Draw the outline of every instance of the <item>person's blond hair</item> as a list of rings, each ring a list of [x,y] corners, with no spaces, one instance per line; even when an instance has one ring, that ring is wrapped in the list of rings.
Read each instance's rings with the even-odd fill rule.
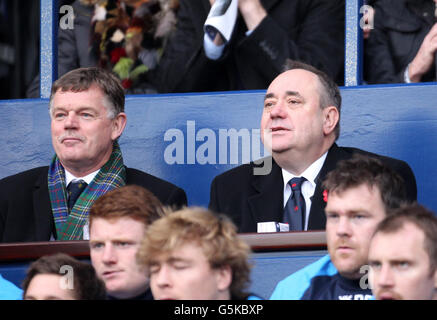
[[[186,208],[173,212],[167,211],[164,217],[155,221],[148,229],[142,243],[137,255],[138,262],[147,267],[157,255],[165,254],[169,254],[174,250],[187,243],[194,243],[200,246],[212,269],[218,269],[229,266],[232,272],[232,281],[229,288],[232,299],[244,299],[247,295],[245,291],[250,281],[250,265],[248,261],[250,251],[250,247],[242,240],[238,236],[235,225],[225,215],[216,215],[206,209],[194,207],[195,208]]]

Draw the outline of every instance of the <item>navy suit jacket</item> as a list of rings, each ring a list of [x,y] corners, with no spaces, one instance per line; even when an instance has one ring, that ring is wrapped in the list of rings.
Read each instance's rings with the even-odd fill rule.
[[[256,166],[253,162],[239,166],[215,177],[211,185],[211,190],[209,208],[216,212],[227,214],[237,226],[239,232],[257,232],[257,222],[273,221],[280,222],[283,216],[283,191],[284,187],[281,168],[272,158],[272,169],[269,175],[254,175],[253,171]],[[356,153],[377,157],[394,170],[399,173],[406,183],[408,200],[413,201],[417,200],[417,189],[415,177],[409,165],[403,161],[371,153],[355,148],[338,147],[335,143],[329,150],[323,166],[316,180],[316,188],[312,199],[307,230],[325,230],[326,219],[324,211],[326,204],[323,199],[322,183],[327,173],[335,168],[338,161],[350,158]]]
[[[48,188],[48,166],[32,169],[0,180],[0,242],[16,242],[49,241],[52,233],[56,234]],[[180,207],[187,204],[187,198],[184,190],[168,182],[136,169],[126,168],[126,172],[127,184],[141,186],[149,190],[165,205]]]

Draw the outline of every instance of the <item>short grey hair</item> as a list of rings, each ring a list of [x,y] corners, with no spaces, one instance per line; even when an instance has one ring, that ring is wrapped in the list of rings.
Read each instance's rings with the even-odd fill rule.
[[[340,91],[337,85],[327,74],[312,66],[302,62],[294,60],[287,59],[285,63],[283,68],[283,72],[290,70],[298,69],[302,69],[314,73],[318,77],[320,86],[320,93],[319,97],[320,101],[320,107],[323,109],[329,106],[334,106],[338,111],[339,116],[339,120],[334,130],[335,134],[336,140],[340,137],[340,124],[341,106],[342,100],[341,96]]]
[[[118,77],[112,73],[103,69],[95,67],[91,67],[87,68],[81,68],[70,71],[54,82],[52,86],[49,105],[49,111],[52,115],[53,103],[53,99],[56,93],[60,90],[63,92],[80,92],[88,90],[91,86],[95,85],[101,89],[104,95],[103,103],[107,110],[108,114],[108,118],[113,119],[115,116],[124,111],[125,97],[124,90]]]

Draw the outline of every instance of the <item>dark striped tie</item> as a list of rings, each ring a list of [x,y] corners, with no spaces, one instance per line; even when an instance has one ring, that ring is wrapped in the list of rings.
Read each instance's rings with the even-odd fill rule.
[[[301,184],[307,180],[303,177],[296,177],[291,179],[288,183],[292,190],[291,194],[284,209],[284,213],[283,222],[289,224],[289,231],[300,231],[304,230],[305,220],[305,201],[302,194],[301,189]]]
[[[78,181],[74,181],[70,182],[67,188],[68,196],[68,205],[69,211],[70,213],[72,209],[78,198],[85,188],[86,188],[87,184],[85,181],[81,180],[76,180]]]

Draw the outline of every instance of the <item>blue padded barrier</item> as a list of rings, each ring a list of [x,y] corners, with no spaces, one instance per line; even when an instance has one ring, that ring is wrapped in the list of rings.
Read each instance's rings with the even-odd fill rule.
[[[48,98],[50,95],[51,85],[57,78],[57,42],[58,4],[58,0],[40,0],[40,55],[40,98]]]
[[[344,82],[345,86],[354,86],[362,84],[362,68],[363,62],[362,43],[363,45],[362,30],[360,27],[360,20],[363,16],[363,13],[359,13],[362,6],[363,0],[346,0],[345,13],[345,63],[344,61],[345,69],[345,75]]]
[[[187,192],[189,204],[208,206],[210,182],[216,175],[263,153],[257,150],[260,146],[258,130],[261,116],[264,91],[242,92],[132,96],[127,97],[126,108],[128,123],[120,141],[126,165],[143,170],[181,186]],[[416,175],[420,202],[437,212],[437,189],[434,179],[437,175],[437,147],[437,84],[421,84],[417,85],[391,85],[348,87],[341,88],[343,99],[340,145],[357,147],[404,160],[409,163]],[[47,109],[48,100],[44,99],[0,101],[0,149],[2,153],[0,160],[0,178],[31,168],[48,164],[53,154],[50,135],[50,121]],[[238,145],[230,142],[222,132],[236,136],[239,132],[244,138],[239,140],[237,162],[229,145]],[[223,154],[227,143],[227,158],[219,159]],[[177,159],[180,163],[170,164]],[[230,129],[236,129],[233,135]],[[204,165],[201,161],[210,161]],[[206,148],[212,153],[205,153]]]
[[[251,282],[250,291],[266,299],[269,299],[278,282],[282,280],[291,274],[316,261],[326,255],[328,251],[305,251],[301,252],[297,251],[294,252],[291,251],[287,252],[280,252],[258,253],[252,255],[253,268],[251,274]]]

